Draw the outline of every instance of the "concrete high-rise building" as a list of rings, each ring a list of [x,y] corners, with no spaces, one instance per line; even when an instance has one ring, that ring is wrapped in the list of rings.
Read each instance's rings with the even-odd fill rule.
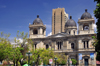
[[[52,35],[56,34],[60,32],[65,32],[65,28],[64,30],[65,26],[66,21],[67,23],[68,18],[68,14],[66,13],[64,8],[55,8],[57,9],[53,9],[52,12]]]

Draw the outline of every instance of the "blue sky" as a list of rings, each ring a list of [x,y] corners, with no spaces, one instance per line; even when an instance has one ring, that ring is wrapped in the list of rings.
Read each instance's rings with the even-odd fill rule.
[[[37,15],[39,15],[40,19],[44,22],[43,23],[47,25],[46,35],[48,35],[51,31],[52,15],[52,9],[59,8],[57,7],[62,8],[64,7],[67,14],[68,12],[69,16],[71,15],[73,20],[77,23],[78,22],[78,18],[82,17],[81,16],[85,11],[85,9],[88,9],[88,12],[95,18],[96,21],[96,18],[94,16],[93,11],[95,10],[96,6],[96,2],[93,1],[95,0],[0,0],[0,32],[9,33],[11,34],[10,38],[12,38],[16,37],[16,33],[18,29],[21,33],[23,30],[26,34],[27,31],[29,34],[29,23],[31,23],[31,25],[36,17],[37,19]]]

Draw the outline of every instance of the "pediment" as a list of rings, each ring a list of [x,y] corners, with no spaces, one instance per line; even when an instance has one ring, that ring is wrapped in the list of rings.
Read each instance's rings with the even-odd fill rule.
[[[60,33],[57,34],[49,36],[48,37],[56,38],[57,37],[65,37],[67,35]]]

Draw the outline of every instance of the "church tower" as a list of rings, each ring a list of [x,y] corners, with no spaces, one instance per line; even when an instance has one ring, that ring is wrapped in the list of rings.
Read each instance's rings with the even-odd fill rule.
[[[39,15],[36,16],[38,17],[34,20],[32,25],[29,25],[29,38],[44,38],[46,35],[46,27],[43,23],[41,19],[40,20]]]
[[[82,14],[81,19],[78,20],[78,26],[79,24],[78,29],[78,34],[94,34],[94,25],[95,21],[94,18],[92,18],[91,14],[87,12],[87,9],[85,9],[85,13]]]

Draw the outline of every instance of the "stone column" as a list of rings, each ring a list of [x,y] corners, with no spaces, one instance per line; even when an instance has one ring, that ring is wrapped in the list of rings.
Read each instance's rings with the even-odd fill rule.
[[[46,30],[44,30],[44,34],[46,37]]]
[[[40,35],[44,34],[43,33],[43,30],[40,26]]]
[[[36,29],[38,30],[38,36],[40,33],[40,28]]]

